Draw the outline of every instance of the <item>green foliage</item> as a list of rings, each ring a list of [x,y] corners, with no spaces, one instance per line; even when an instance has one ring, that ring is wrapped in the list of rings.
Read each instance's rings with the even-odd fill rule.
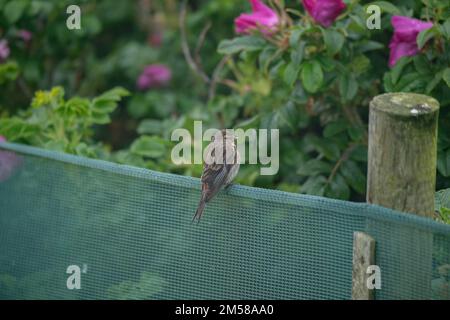
[[[246,1],[217,0],[188,2],[182,34],[179,19],[181,2],[156,0],[146,7],[146,2],[103,0],[78,2],[82,9],[82,29],[69,31],[65,26],[65,10],[71,1],[45,1],[16,0],[0,2],[0,39],[7,39],[11,52],[7,60],[0,64],[0,133],[8,139],[42,147],[168,172],[197,176],[201,174],[201,165],[175,166],[170,159],[171,131],[183,127],[193,134],[193,121],[202,120],[204,129],[214,127],[280,129],[280,170],[276,176],[261,177],[257,165],[243,165],[237,183],[345,199],[365,200],[368,103],[373,96],[386,92],[402,91],[429,94],[441,103],[438,148],[438,189],[450,188],[450,67],[450,18],[448,1],[347,1],[347,8],[330,27],[325,28],[315,23],[303,9],[300,1],[282,1],[277,9],[282,23],[272,34],[255,33],[235,35],[234,18],[251,8]],[[433,28],[419,34],[417,41],[420,51],[416,56],[403,58],[392,68],[388,67],[389,45],[392,35],[391,18],[395,14],[433,22]],[[167,86],[138,91],[136,81],[146,65],[162,63],[172,70],[172,78]],[[381,7],[381,30],[368,30],[366,9],[371,3]],[[28,42],[20,38],[19,30],[32,30],[32,39]],[[130,97],[116,106],[126,91],[109,89],[119,86],[130,92]],[[187,64],[184,51],[188,47],[192,58]],[[161,44],[151,42],[156,35],[161,37]]]
[[[32,101],[30,108],[13,117],[0,119],[0,135],[6,136],[9,141],[17,141],[53,150],[71,153],[91,157],[99,157],[104,150],[100,144],[95,144],[92,139],[94,125],[110,123],[109,114],[115,110],[119,101],[130,93],[121,87],[110,90],[91,100],[78,97],[74,97],[68,100],[64,100],[64,88],[56,87],[49,91],[37,91]]]
[[[248,49],[243,45],[235,50],[225,51],[220,49],[241,41],[242,37],[223,41],[219,46],[219,53],[235,55],[231,70],[235,78],[241,95],[245,95],[247,104],[256,106],[245,110],[249,118],[253,119],[258,116],[260,127],[280,128],[283,139],[298,141],[293,150],[281,149],[282,169],[277,181],[301,186],[300,192],[344,199],[363,199],[366,184],[367,132],[368,103],[373,96],[386,92],[415,92],[430,95],[439,100],[441,105],[438,164],[438,187],[449,187],[450,159],[450,140],[447,133],[450,119],[449,104],[449,72],[450,56],[448,1],[425,2],[417,1],[402,1],[396,2],[378,1],[362,4],[358,1],[350,3],[344,13],[327,29],[312,22],[307,14],[298,11],[283,22],[275,34],[263,36],[257,32],[248,37],[259,37],[266,41]],[[388,50],[392,34],[391,15],[399,15],[434,21],[434,27],[418,34],[417,43],[420,50],[416,56],[401,58],[392,69],[388,65]],[[270,97],[261,94],[251,87],[243,94],[242,89],[247,83],[241,75],[246,69],[251,69],[271,85]],[[382,15],[381,30],[369,30],[366,26],[366,7],[371,4],[379,5]],[[286,3],[286,8],[293,9],[296,4]],[[290,156],[297,161],[285,160]],[[296,172],[298,176],[292,176],[289,172]]]
[[[241,37],[235,38],[231,40],[222,40],[218,47],[218,52],[221,54],[233,54],[239,52],[243,50],[248,51],[254,51],[262,49],[264,47],[265,41],[259,37],[253,36],[245,36]]]
[[[450,189],[444,189],[446,190],[441,190],[437,192],[436,191],[435,200],[435,209],[439,214],[441,219],[446,223],[450,224]]]
[[[6,62],[8,63],[0,64],[0,85],[1,85],[10,81],[14,81],[17,78],[18,74],[18,67],[17,63],[13,62]]]

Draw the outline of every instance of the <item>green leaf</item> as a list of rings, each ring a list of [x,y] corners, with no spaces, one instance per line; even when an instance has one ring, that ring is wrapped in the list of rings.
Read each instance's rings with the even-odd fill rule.
[[[105,100],[116,101],[120,101],[122,97],[130,95],[129,91],[125,89],[120,87],[116,87],[105,92],[98,97],[93,100],[93,101],[95,105],[96,101]]]
[[[296,105],[292,100],[288,100],[282,107],[277,110],[277,114],[278,113],[281,120],[280,125],[287,124],[292,131],[296,131],[300,122],[299,119],[299,113]]]
[[[103,113],[101,112],[97,112],[93,111],[91,115],[91,119],[92,123],[97,124],[107,124],[111,122],[111,119],[108,114]]]
[[[345,100],[343,101],[348,101],[354,98],[358,90],[358,84],[353,74],[349,75],[344,73],[340,75],[338,79],[339,83],[339,90],[341,97]]]
[[[392,76],[391,72],[386,72],[383,77],[383,82],[384,90],[387,92],[393,92],[394,90],[394,86],[392,82]]]
[[[345,131],[347,128],[348,124],[346,121],[342,120],[337,120],[339,121],[332,122],[326,125],[323,132],[323,136],[326,138],[330,138],[341,132]]]
[[[304,29],[296,29],[292,31],[290,36],[289,39],[289,43],[291,47],[295,47],[297,46],[304,31]]]
[[[432,38],[436,35],[436,28],[434,27],[421,31],[418,35],[416,40],[419,48],[420,49],[422,49],[426,43],[426,42]]]
[[[4,136],[10,141],[16,141],[22,139],[26,139],[32,137],[36,135],[40,132],[41,128],[37,125],[29,123],[23,119],[16,117],[10,118],[0,119],[0,135]]]
[[[264,70],[266,73],[269,66],[270,64],[274,62],[273,60],[276,55],[276,47],[266,46],[259,55],[258,61],[260,68]]]
[[[340,168],[340,172],[352,189],[361,194],[365,194],[366,184],[366,177],[363,173],[358,165],[353,161],[349,160],[343,162]]]
[[[142,136],[135,141],[134,141],[130,148],[130,151],[135,154],[138,155],[151,158],[158,158],[164,156],[166,152],[166,148],[164,142],[164,140],[158,137],[154,136]]]
[[[92,149],[92,147],[88,146],[86,143],[82,142],[83,143],[79,143],[75,148],[75,153],[80,156],[86,157],[90,157],[95,158],[95,153]]]
[[[356,49],[357,50],[361,53],[363,53],[369,51],[382,49],[385,47],[383,43],[378,42],[369,40],[364,40],[366,41],[362,41],[360,44]]]
[[[358,162],[366,163],[368,154],[367,147],[366,147],[362,145],[357,145],[353,150],[350,155],[350,159],[354,160]]]
[[[269,129],[267,130],[273,129],[277,129],[279,128],[280,118],[280,114],[277,112],[276,111],[268,113],[261,118],[260,127],[262,129]]]
[[[291,87],[293,86],[298,77],[298,74],[300,70],[300,66],[295,64],[291,62],[286,67],[283,75],[283,79],[286,84]]]
[[[365,56],[365,55],[362,54],[357,56],[353,59],[351,66],[351,68],[355,74],[355,75],[359,75],[366,72],[369,69],[370,65],[370,59]]]
[[[449,148],[446,152],[442,152],[438,153],[437,164],[437,168],[440,173],[445,177],[450,177],[450,150]]]
[[[325,194],[328,197],[345,200],[349,199],[350,195],[350,189],[345,180],[340,174],[337,174],[333,179],[326,189]]]
[[[246,120],[244,120],[236,125],[235,128],[241,128],[245,130],[251,128],[257,127],[259,123],[260,119],[260,115],[256,115]]]
[[[350,136],[351,140],[356,141],[358,141],[362,139],[364,132],[364,130],[360,127],[359,127],[352,126],[347,128],[348,135]]]
[[[326,177],[318,175],[320,176],[315,176],[308,178],[306,182],[300,187],[300,192],[302,193],[306,193],[312,195],[323,196],[325,192],[325,186],[327,182]]]
[[[450,40],[450,18],[446,18],[448,19],[441,25],[441,32],[446,39],[449,40]]]
[[[323,83],[323,72],[320,63],[315,60],[303,62],[302,66],[301,77],[302,83],[305,89],[311,93],[315,93],[319,90]]]
[[[56,111],[64,116],[78,116],[82,117],[88,115],[89,113],[89,108],[90,104],[89,100],[77,97],[75,97],[68,100],[65,104],[61,104],[56,110]]]
[[[335,30],[331,29],[322,29],[322,33],[324,38],[325,46],[326,44],[327,51],[330,55],[334,55],[340,51],[345,41],[345,37],[339,32]]]
[[[19,73],[19,67],[17,63],[15,62],[5,62],[7,63],[0,64],[0,85],[11,81],[14,81],[17,77]]]
[[[430,67],[430,63],[424,55],[418,55],[413,58],[413,61],[416,71],[422,75],[426,75],[432,72],[431,68]]]
[[[327,72],[329,72],[333,70],[335,68],[336,64],[335,60],[327,56],[323,55],[319,55],[317,58],[321,65],[323,70]]]
[[[397,85],[395,86],[395,90],[398,92],[411,92],[415,90],[417,88],[421,87],[425,82],[423,78],[419,73],[415,72],[404,75],[401,78]]]
[[[402,57],[402,58],[398,60],[394,66],[391,71],[391,78],[392,82],[394,85],[398,83],[397,82],[405,66],[409,64],[411,62],[411,58],[409,57]]]
[[[43,147],[46,149],[60,152],[64,152],[65,150],[66,144],[64,141],[58,140],[52,140],[46,142]]]
[[[330,174],[332,170],[332,166],[328,163],[317,159],[311,159],[304,164],[297,170],[297,174],[301,176],[314,176],[320,174]]]
[[[94,99],[93,104],[92,102],[92,107],[95,112],[102,113],[110,113],[116,109],[117,105],[116,101],[101,99]]]
[[[222,40],[219,44],[218,49],[218,53],[222,54],[227,55],[233,54],[243,50],[248,51],[254,51],[262,49],[266,43],[265,40],[260,37],[254,36],[242,36],[244,37],[239,37],[229,40]]]
[[[427,94],[430,94],[433,90],[439,83],[442,79],[444,70],[440,72],[436,73],[434,77],[428,84],[425,91],[426,91]]]
[[[24,11],[28,4],[28,1],[24,0],[15,0],[13,1],[9,1],[5,6],[3,10],[3,14],[7,21],[11,24],[13,24],[17,22],[21,17],[24,12]]]
[[[317,139],[315,140],[314,141],[315,145],[314,147],[318,152],[324,156],[329,160],[334,161],[338,160],[338,159],[340,155],[340,150],[338,146],[335,142],[329,139]]]
[[[122,97],[130,95],[129,91],[125,89],[120,87],[116,87],[103,93],[92,101],[92,109],[94,113],[98,114],[98,117],[103,117],[106,122],[106,118],[101,115],[106,114],[113,112],[117,107],[117,102],[121,100]]]
[[[446,68],[443,73],[442,77],[444,81],[445,81],[448,87],[450,87],[450,68]]]
[[[144,119],[139,125],[136,131],[140,134],[160,134],[162,131],[163,125],[161,120],[151,119]]]
[[[401,11],[393,4],[389,2],[385,1],[375,1],[368,4],[366,5],[376,5],[380,7],[382,11],[382,12],[386,12],[391,14],[394,15],[400,15],[401,13]]]
[[[283,182],[279,184],[278,184],[276,188],[277,190],[294,193],[298,193],[300,189],[300,186],[297,184],[295,184]]]
[[[450,208],[450,188],[448,189],[440,190],[435,193],[435,209],[439,211],[444,207],[446,208]]]
[[[353,22],[354,22],[356,27],[360,29],[358,30],[364,30],[366,29],[365,16],[365,14],[363,18],[359,11],[357,14],[351,14],[350,12],[349,16]]]
[[[306,43],[307,42],[302,41],[295,47],[293,48],[296,48],[292,50],[291,55],[291,63],[298,68],[301,63],[303,59],[304,54],[304,50]]]

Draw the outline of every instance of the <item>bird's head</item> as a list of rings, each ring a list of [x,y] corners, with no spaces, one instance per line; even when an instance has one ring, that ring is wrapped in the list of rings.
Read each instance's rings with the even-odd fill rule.
[[[231,129],[224,129],[217,131],[212,138],[212,141],[219,142],[224,141],[229,142],[233,142],[237,138],[234,134],[233,130]]]

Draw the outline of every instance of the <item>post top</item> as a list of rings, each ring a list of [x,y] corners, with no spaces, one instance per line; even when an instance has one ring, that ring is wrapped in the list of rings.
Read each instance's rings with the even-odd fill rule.
[[[370,104],[370,107],[380,111],[395,115],[406,117],[413,117],[436,112],[439,108],[439,102],[435,99],[427,95],[412,93],[401,93],[390,93],[379,95],[373,98]]]

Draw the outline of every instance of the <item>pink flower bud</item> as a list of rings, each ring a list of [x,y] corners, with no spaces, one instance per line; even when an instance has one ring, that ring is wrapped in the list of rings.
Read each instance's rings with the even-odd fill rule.
[[[171,70],[166,66],[162,64],[153,64],[146,67],[139,77],[137,81],[137,85],[140,90],[145,90],[156,87],[161,87],[167,85],[171,78]]]
[[[0,63],[4,61],[9,57],[10,53],[10,51],[7,40],[3,39],[1,40],[0,41]]]
[[[329,28],[336,19],[346,7],[345,3],[341,0],[303,0],[303,5],[310,16],[318,23],[324,27]]]
[[[247,34],[254,30],[258,29],[265,34],[269,34],[274,31],[277,24],[279,24],[279,18],[276,12],[259,0],[250,0],[252,7],[252,13],[244,13],[235,19],[235,29],[237,33],[242,34]]]
[[[32,37],[32,33],[30,31],[23,29],[19,31],[18,30],[18,35],[24,42],[28,42],[31,41]]]

